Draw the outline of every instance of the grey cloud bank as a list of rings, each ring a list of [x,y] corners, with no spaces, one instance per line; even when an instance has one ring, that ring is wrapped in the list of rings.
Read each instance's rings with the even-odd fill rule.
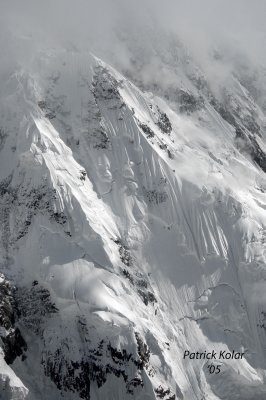
[[[152,63],[155,70],[154,78],[162,73],[162,68],[157,68],[156,47],[159,41],[163,47],[163,35],[172,35],[188,48],[202,68],[215,79],[226,76],[241,53],[255,65],[259,63],[266,64],[263,48],[266,36],[265,20],[266,14],[266,2],[262,0],[201,0],[167,0],[163,2],[156,0],[131,1],[127,0],[48,0],[44,2],[38,0],[10,1],[0,0],[1,15],[0,46],[3,56],[2,71],[15,62],[26,63],[40,50],[65,46],[68,50],[88,50],[110,61],[130,69],[136,57],[142,58],[145,65]],[[218,47],[222,51],[226,48],[223,66],[217,64],[214,69],[209,64],[210,49]],[[150,76],[150,68],[143,68],[143,75]],[[171,81],[171,77],[166,78],[168,70],[164,70],[165,79]]]

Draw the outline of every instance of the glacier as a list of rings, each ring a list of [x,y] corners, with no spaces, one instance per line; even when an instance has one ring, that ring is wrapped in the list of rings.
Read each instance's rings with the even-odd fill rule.
[[[176,85],[156,86],[124,67],[120,70],[92,54],[68,49],[40,51],[26,68],[14,68],[1,85],[0,108],[0,272],[0,335],[1,339],[0,368],[0,398],[6,400],[76,400],[173,399],[196,400],[262,400],[266,398],[266,246],[266,181],[265,106],[246,75],[248,70],[239,68],[218,94],[209,84],[208,80],[184,50],[182,58],[177,68],[165,61],[176,77]],[[221,374],[209,374],[207,359],[190,360],[183,357],[186,350],[193,352],[244,352],[243,358],[219,360]]]

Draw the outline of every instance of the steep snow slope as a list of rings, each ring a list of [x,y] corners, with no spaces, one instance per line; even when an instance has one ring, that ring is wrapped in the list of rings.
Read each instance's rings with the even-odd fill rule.
[[[5,361],[1,362],[1,395],[3,399],[144,399],[226,399],[258,400],[266,397],[265,330],[265,240],[266,236],[265,119],[263,112],[238,77],[232,77],[232,85],[218,99],[205,84],[198,89],[193,73],[186,75],[180,66],[182,86],[158,93],[144,92],[111,67],[95,57],[62,51],[40,54],[27,71],[16,70],[10,77],[1,95],[0,184],[1,197],[1,270],[16,288],[11,289],[11,325],[0,327]],[[245,353],[242,360],[220,360],[221,374],[210,375],[206,360],[183,360],[184,350],[197,351],[236,351]],[[5,340],[17,328],[19,333],[19,349],[11,360],[12,346],[7,346]]]

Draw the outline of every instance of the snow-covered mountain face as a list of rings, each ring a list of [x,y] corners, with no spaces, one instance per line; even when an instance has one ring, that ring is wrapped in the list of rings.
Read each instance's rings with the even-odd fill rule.
[[[266,283],[265,251],[266,229],[266,108],[263,70],[256,71],[241,61],[218,89],[178,42],[167,40],[155,53],[160,65],[151,74],[141,50],[133,63],[122,63],[119,71],[92,55],[72,50],[41,52],[24,68],[18,67],[5,71],[5,80],[1,84],[0,111],[0,268],[0,335],[1,339],[0,368],[0,398],[7,400],[150,399],[219,400],[261,400],[266,398]],[[185,351],[245,354],[235,359],[219,358],[220,374],[210,374],[209,360],[184,358]],[[222,63],[223,55],[214,53],[213,69]]]

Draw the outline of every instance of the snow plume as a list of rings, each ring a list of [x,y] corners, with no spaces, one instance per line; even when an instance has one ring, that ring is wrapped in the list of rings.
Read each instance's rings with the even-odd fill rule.
[[[165,45],[171,35],[175,43],[181,43],[196,60],[202,69],[215,84],[220,80],[225,80],[234,68],[236,63],[252,61],[265,63],[264,54],[261,50],[265,41],[266,28],[264,23],[266,15],[266,4],[264,0],[187,0],[167,0],[163,2],[156,0],[139,0],[134,2],[127,0],[49,0],[44,2],[40,0],[9,0],[0,0],[1,10],[1,40],[0,47],[4,49],[4,53],[12,54],[14,59],[26,61],[40,49],[62,46],[70,51],[88,50],[116,65],[128,70],[138,71],[144,81],[148,83],[160,81],[161,86],[169,87],[176,79],[167,67],[172,50]],[[176,55],[172,54],[172,61],[177,61]],[[8,28],[9,34],[2,32]],[[13,45],[9,37],[13,35]]]

